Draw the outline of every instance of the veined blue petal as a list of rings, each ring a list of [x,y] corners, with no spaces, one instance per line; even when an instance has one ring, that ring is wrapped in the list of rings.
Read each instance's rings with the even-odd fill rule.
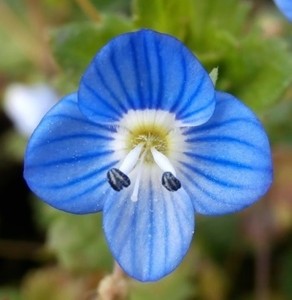
[[[291,22],[292,22],[292,1],[290,0],[274,0],[275,3],[284,16]]]
[[[189,150],[185,151],[185,157],[181,161],[178,177],[181,181],[183,186],[192,199],[195,209],[199,213],[213,215],[227,213],[239,210],[250,205],[254,202],[266,192],[270,185],[272,180],[272,166],[270,148],[267,136],[261,124],[254,114],[242,103],[229,94],[219,92],[216,93],[217,103],[214,114],[208,122],[198,127],[187,128],[185,132],[189,146]]]
[[[100,126],[86,119],[81,113],[78,108],[77,101],[77,94],[75,93],[65,97],[50,110],[42,120],[29,141],[25,156],[24,165],[24,176],[29,186],[39,197],[52,206],[58,209],[73,213],[89,213],[101,210],[103,206],[103,199],[105,191],[109,188],[106,179],[107,171],[116,164],[109,145],[112,138],[112,133],[114,129],[108,126]]]
[[[124,34],[117,37],[110,42],[96,55],[81,79],[78,96],[80,109],[87,117],[96,122],[109,123],[117,121],[129,110],[157,109],[169,111],[176,114],[177,119],[184,123],[194,125],[202,124],[208,120],[214,111],[214,87],[209,76],[195,56],[179,41],[173,37],[149,30],[141,30],[136,32]]]
[[[175,192],[168,192],[161,184],[161,178],[158,171],[152,170],[143,170],[143,180],[141,184],[137,202],[134,202],[130,199],[133,188],[125,189],[120,192],[111,191],[106,197],[103,213],[104,219],[103,221],[105,234],[111,250],[116,260],[125,271],[132,277],[141,281],[155,281],[166,275],[176,268],[183,258],[189,247],[194,231],[194,211],[192,203],[186,192],[182,189]],[[135,174],[130,180],[134,182]]]

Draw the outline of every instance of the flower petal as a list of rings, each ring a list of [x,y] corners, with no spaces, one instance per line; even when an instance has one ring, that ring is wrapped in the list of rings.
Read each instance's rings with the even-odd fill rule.
[[[88,213],[101,210],[103,205],[103,193],[109,188],[106,179],[106,173],[116,163],[113,158],[112,151],[109,147],[109,142],[112,138],[112,128],[104,126],[100,126],[86,119],[80,112],[77,105],[77,93],[65,97],[57,104],[53,107],[43,119],[33,134],[29,142],[25,156],[24,167],[24,176],[29,186],[39,197],[52,206],[59,209],[73,213]]]
[[[118,194],[112,190],[107,196],[104,207],[104,228],[106,237],[112,252],[115,258],[122,268],[132,277],[141,281],[155,281],[166,275],[176,268],[183,258],[189,247],[194,230],[194,212],[192,203],[185,191],[181,189],[176,192],[168,192],[161,184],[160,172],[147,169],[143,171],[143,181],[141,184],[137,202],[130,200],[133,189],[125,189]]]
[[[107,123],[117,121],[129,110],[157,109],[169,111],[175,113],[177,118],[184,123],[195,125],[201,124],[208,120],[214,111],[214,87],[209,76],[195,56],[178,40],[168,35],[159,33],[149,30],[142,30],[121,35],[109,42],[95,57],[82,77],[79,90],[79,103],[81,111],[93,121]]]
[[[185,133],[187,137],[186,141],[189,145],[189,149],[185,153],[185,158],[181,160],[178,176],[186,190],[192,198],[195,209],[198,213],[213,215],[227,213],[239,210],[250,205],[254,202],[266,192],[270,185],[272,180],[272,166],[270,148],[267,136],[261,124],[254,114],[243,104],[232,96],[225,93],[220,92],[216,93],[217,103],[214,114],[209,121],[202,126],[187,128]]]
[[[289,21],[292,22],[292,1],[290,0],[274,0],[274,1],[278,8]]]

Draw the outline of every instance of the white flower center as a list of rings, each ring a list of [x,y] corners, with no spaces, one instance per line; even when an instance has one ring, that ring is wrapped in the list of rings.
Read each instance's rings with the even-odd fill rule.
[[[112,146],[120,162],[119,168],[114,168],[108,171],[108,180],[111,186],[114,190],[119,191],[131,184],[129,177],[131,173],[135,170],[134,186],[131,198],[132,201],[137,201],[140,183],[143,179],[143,168],[148,167],[158,167],[162,172],[162,184],[168,191],[177,191],[181,186],[180,182],[176,177],[176,171],[173,163],[177,160],[178,153],[181,153],[185,143],[183,135],[180,128],[180,123],[175,119],[175,115],[165,111],[159,110],[148,110],[137,110],[139,111],[130,110],[120,121],[117,125],[117,129]]]

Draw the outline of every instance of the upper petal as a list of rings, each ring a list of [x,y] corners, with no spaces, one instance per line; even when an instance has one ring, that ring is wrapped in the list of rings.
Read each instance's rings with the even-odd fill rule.
[[[73,213],[88,213],[98,211],[103,208],[103,194],[108,187],[106,176],[107,171],[116,163],[113,158],[112,151],[109,147],[109,142],[112,138],[112,128],[98,125],[86,119],[81,113],[78,108],[77,101],[77,93],[65,97],[50,110],[40,123],[33,134],[28,144],[25,156],[24,165],[24,176],[29,186],[39,197],[52,206],[59,209]]]
[[[275,3],[279,9],[287,19],[291,22],[292,22],[292,1],[290,0],[274,0]]]
[[[159,279],[166,275],[176,268],[183,258],[189,247],[194,230],[194,210],[190,199],[183,189],[173,192],[167,191],[161,184],[160,172],[146,168],[143,172],[143,180],[139,192],[138,199],[135,203],[131,199],[132,188],[126,189],[118,193],[112,190],[108,195],[105,203],[103,212],[104,220],[104,231],[111,250],[115,258],[122,268],[132,277],[141,281],[154,281]],[[135,174],[130,178],[134,182]]]
[[[270,148],[267,136],[261,124],[254,114],[242,103],[232,96],[225,93],[219,92],[216,94],[217,100],[217,104],[214,114],[209,121],[201,126],[186,129],[186,141],[188,144],[188,149],[180,163],[179,168],[181,181],[187,192],[191,195],[195,209],[198,213],[214,215],[236,211],[250,205],[265,193],[268,189],[272,181],[272,165]]]
[[[159,109],[175,113],[177,118],[184,123],[194,125],[201,124],[210,118],[214,110],[214,87],[209,76],[195,56],[179,41],[173,37],[149,30],[142,30],[121,35],[112,40],[96,55],[81,79],[79,90],[79,103],[81,111],[93,121],[107,123],[119,120],[128,110]]]

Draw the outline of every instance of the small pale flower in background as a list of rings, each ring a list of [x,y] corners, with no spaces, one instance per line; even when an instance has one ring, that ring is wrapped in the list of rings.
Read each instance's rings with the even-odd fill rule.
[[[116,37],[97,53],[82,77],[78,91],[64,97],[43,119],[29,141],[25,157],[24,176],[30,188],[48,204],[58,209],[77,214],[83,214],[103,211],[103,227],[107,241],[115,259],[125,272],[140,281],[155,281],[169,274],[180,264],[190,245],[194,231],[194,213],[216,215],[238,211],[254,203],[268,190],[272,180],[272,166],[269,142],[263,127],[258,119],[245,105],[230,94],[216,91],[208,74],[193,53],[174,37],[149,30],[141,30]]]
[[[53,89],[47,85],[43,84],[27,85],[19,83],[13,83],[7,87],[4,96],[4,110],[7,115],[12,121],[17,131],[23,135],[29,137],[37,126],[42,118],[48,111],[53,106],[56,104],[59,99],[59,97]]]
[[[291,22],[292,22],[292,0],[274,0],[275,3],[278,8],[285,17]]]

